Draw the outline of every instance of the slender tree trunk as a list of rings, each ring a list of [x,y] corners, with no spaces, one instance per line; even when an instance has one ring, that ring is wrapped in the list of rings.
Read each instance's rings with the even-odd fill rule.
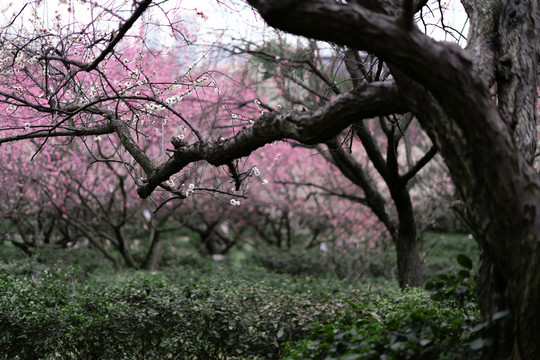
[[[408,227],[402,231],[400,226],[400,230],[396,244],[398,275],[399,284],[401,288],[412,287],[421,287],[423,284],[423,273],[420,259],[418,253],[418,249],[416,235],[416,231],[409,231],[413,228]]]
[[[163,243],[164,242],[160,241],[159,242],[156,246],[150,263],[150,270],[155,271],[158,269],[162,259],[163,255]]]
[[[158,247],[161,248],[161,234],[155,223],[150,222],[149,226],[150,228],[150,234],[149,238],[150,242],[146,255],[143,261],[140,266],[140,267],[145,269],[149,268],[152,270],[156,270],[158,265],[159,265],[159,261],[160,255],[156,254],[156,256],[154,256],[155,251],[158,251]]]
[[[399,287],[404,288],[407,286],[414,287],[419,287],[423,285],[423,274],[421,262],[418,253],[418,244],[416,224],[413,211],[412,203],[410,197],[406,188],[403,187],[392,195],[398,214],[399,223],[396,241],[396,249],[398,272]]]
[[[401,288],[410,287],[418,287],[423,285],[423,275],[421,263],[418,253],[416,224],[411,199],[404,181],[400,179],[395,149],[395,145],[391,145],[387,158],[389,163],[383,165],[387,174],[386,182],[391,193],[392,199],[398,215],[397,225],[391,220],[386,210],[384,198],[370,182],[359,164],[355,164],[351,157],[342,150],[338,142],[334,139],[327,142],[334,163],[347,178],[363,189],[367,205],[384,225],[394,241],[396,248],[399,284]],[[372,153],[378,151],[371,144],[372,140],[367,139],[367,133],[361,133],[363,128],[359,127],[359,134],[364,139],[363,143],[366,148],[371,148]],[[389,144],[394,144],[395,138],[390,135]]]

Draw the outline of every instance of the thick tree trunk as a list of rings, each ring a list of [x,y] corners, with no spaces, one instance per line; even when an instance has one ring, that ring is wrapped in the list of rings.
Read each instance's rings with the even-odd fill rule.
[[[471,19],[471,41],[468,48],[474,55],[476,69],[483,74],[488,86],[496,85],[498,100],[497,104],[499,111],[509,130],[520,153],[529,164],[533,164],[537,143],[536,124],[538,76],[538,53],[539,49],[538,32],[540,28],[540,10],[537,0],[525,1],[507,0],[497,4],[490,1],[473,2],[466,0],[464,4]],[[506,271],[516,272],[518,267],[537,267],[539,260],[537,256],[538,248],[539,229],[533,218],[540,216],[538,212],[530,215],[532,222],[530,230],[521,229],[526,236],[522,240],[517,233],[512,238],[498,241],[515,241],[518,247],[521,243],[526,244],[525,248],[532,246],[533,252],[514,258],[510,261],[512,269],[504,269],[494,253],[490,253],[488,246],[483,246],[479,265],[478,282],[479,305],[484,316],[489,319],[492,315],[501,311],[510,310],[511,316],[493,322],[488,335],[496,341],[486,351],[486,358],[504,358],[525,359],[534,354],[534,358],[538,358],[538,347],[524,339],[523,327],[530,334],[534,334],[535,329],[529,328],[526,323],[540,321],[529,314],[523,313],[523,309],[532,300],[524,300],[531,294],[538,293],[540,284],[534,274],[523,275],[531,281],[521,284],[516,294],[511,289],[513,285]],[[487,243],[492,240],[480,234],[480,243]],[[510,217],[517,215],[508,213]]]
[[[479,116],[477,122],[459,122],[448,116],[435,99],[421,87],[403,79],[397,78],[401,88],[409,97],[410,104],[422,125],[434,140],[448,164],[452,177],[464,200],[469,221],[482,250],[479,278],[479,303],[485,317],[489,319],[495,313],[506,310],[510,310],[510,315],[493,323],[492,331],[493,347],[487,350],[486,358],[501,359],[540,359],[540,344],[537,340],[537,326],[540,322],[540,314],[537,310],[540,298],[540,180],[534,170],[516,147],[499,115],[487,101],[487,93],[484,101],[480,101],[481,93],[468,93],[471,98],[478,97],[477,109],[484,103],[484,116]]]

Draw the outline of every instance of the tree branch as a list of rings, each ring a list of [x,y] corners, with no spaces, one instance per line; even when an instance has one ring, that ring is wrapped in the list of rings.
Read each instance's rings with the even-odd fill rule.
[[[9,136],[0,138],[0,144],[19,140],[30,139],[42,138],[59,137],[76,137],[110,134],[114,132],[114,129],[111,123],[106,123],[106,124],[85,128],[66,128],[62,130],[58,130],[52,131],[48,129],[39,130],[31,133]]]
[[[337,136],[342,130],[363,118],[368,118],[383,113],[388,114],[405,112],[406,110],[393,82],[378,82],[338,96],[313,113],[292,111],[287,113],[267,113],[260,117],[252,127],[245,128],[232,137],[225,140],[202,144],[198,142],[179,149],[175,149],[173,156],[149,175],[147,182],[138,187],[138,194],[143,198],[148,197],[156,187],[189,164],[197,161],[204,160],[215,166],[224,165],[231,161],[248,155],[255,150],[267,144],[277,140],[290,139],[306,144],[314,144],[323,142]]]
[[[342,149],[338,141],[334,138],[326,142],[329,149],[333,164],[338,168],[345,177],[363,190],[366,204],[388,230],[392,237],[394,237],[396,233],[395,225],[391,222],[390,217],[385,208],[385,201],[384,199],[377,189],[372,180],[363,170],[361,165],[357,163],[353,157]]]
[[[434,144],[424,155],[407,173],[402,176],[401,175],[400,181],[404,182],[405,184],[411,180],[437,153],[438,151],[437,147]]]
[[[360,140],[369,158],[372,162],[375,168],[379,173],[383,179],[387,180],[388,174],[387,164],[378,147],[375,140],[369,131],[363,123],[357,123],[353,128],[356,134]],[[389,143],[388,146],[392,146]]]
[[[143,0],[138,6],[135,10],[131,17],[123,24],[119,28],[117,33],[106,48],[99,54],[93,62],[83,69],[88,72],[94,70],[105,58],[124,37],[129,30],[132,26],[144,12],[149,6],[152,2],[152,0]]]
[[[365,198],[349,194],[342,192],[338,192],[327,188],[318,184],[307,182],[282,181],[281,181],[276,181],[277,184],[287,185],[302,186],[307,186],[316,188],[324,191],[324,195],[334,196],[349,200],[358,203],[368,207],[368,203]]]

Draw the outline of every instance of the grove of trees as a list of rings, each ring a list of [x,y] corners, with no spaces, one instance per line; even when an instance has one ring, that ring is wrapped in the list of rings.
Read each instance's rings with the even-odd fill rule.
[[[423,1],[250,0],[243,2],[216,1],[216,6],[251,6],[271,28],[301,37],[301,46],[290,48],[286,40],[262,43],[214,44],[223,56],[247,56],[251,63],[212,68],[202,54],[195,63],[186,62],[187,46],[197,41],[197,29],[183,22],[183,8],[168,9],[163,3],[145,0],[103,5],[98,2],[67,3],[46,21],[36,14],[39,1],[21,6],[0,30],[0,149],[5,166],[1,210],[22,235],[12,241],[28,253],[38,240],[51,244],[52,235],[61,246],[79,238],[87,238],[116,264],[121,261],[108,249],[112,244],[126,265],[137,268],[152,268],[159,258],[159,234],[171,225],[186,226],[199,234],[209,253],[225,253],[248,229],[275,243],[292,238],[292,222],[301,218],[314,245],[346,228],[350,237],[360,230],[353,202],[371,209],[367,217],[377,218],[397,248],[398,279],[402,287],[422,285],[418,246],[419,218],[412,202],[414,185],[438,152],[444,160],[463,207],[462,212],[482,251],[478,274],[478,300],[484,317],[503,316],[492,329],[494,341],[487,356],[495,359],[540,359],[537,325],[540,319],[536,306],[540,301],[540,179],[537,168],[538,63],[540,59],[540,6],[536,0],[461,1],[468,15],[469,30],[466,47],[433,39],[421,31],[424,13],[443,10],[443,3]],[[137,259],[126,250],[126,220],[137,216],[149,232],[148,250]],[[159,31],[175,46],[155,46],[147,30]],[[301,175],[290,165],[277,170],[286,156],[307,168]],[[343,64],[341,71],[326,65],[321,43],[331,48],[330,62]],[[87,19],[81,20],[81,6],[88,7]],[[23,238],[31,229],[42,237]],[[437,168],[434,181],[441,181],[443,170]],[[280,225],[269,233],[268,223]],[[141,219],[141,213],[149,210],[154,213]]]

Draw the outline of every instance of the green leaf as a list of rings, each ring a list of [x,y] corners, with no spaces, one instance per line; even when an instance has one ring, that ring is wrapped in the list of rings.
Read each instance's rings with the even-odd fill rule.
[[[420,345],[423,346],[425,346],[431,343],[432,341],[429,339],[421,339],[420,341]]]
[[[458,263],[463,267],[467,269],[471,270],[473,266],[472,262],[470,258],[463,254],[458,254],[456,258]]]
[[[511,313],[507,310],[505,310],[495,313],[492,317],[492,321],[496,321],[497,320],[505,317],[509,315]]]
[[[489,323],[487,322],[482,322],[473,327],[470,331],[472,333],[474,333],[479,331],[487,327]]]
[[[475,340],[470,343],[470,348],[473,350],[479,350],[484,347],[484,340],[481,338]]]
[[[278,330],[277,337],[278,339],[282,337],[284,333],[284,328],[283,326]]]

